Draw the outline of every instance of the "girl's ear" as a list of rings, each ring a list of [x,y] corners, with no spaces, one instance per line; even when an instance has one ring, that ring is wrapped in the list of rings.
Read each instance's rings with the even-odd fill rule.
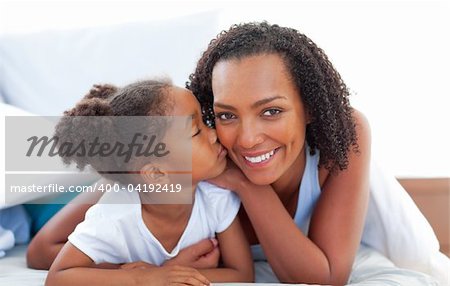
[[[169,177],[167,171],[164,170],[163,166],[156,163],[151,163],[143,166],[140,171],[140,175],[143,181],[147,184],[165,184],[169,182]]]

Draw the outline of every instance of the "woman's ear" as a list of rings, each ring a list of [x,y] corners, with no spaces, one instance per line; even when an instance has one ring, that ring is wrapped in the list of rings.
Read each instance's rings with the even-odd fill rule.
[[[305,108],[305,114],[306,124],[310,124],[313,120],[313,117],[310,111]]]
[[[143,166],[140,171],[141,179],[147,184],[164,184],[168,183],[169,179],[167,171],[165,171],[162,165],[155,163],[151,163]]]
[[[310,110],[306,104],[305,104],[303,99],[300,96],[300,98],[302,105],[299,111],[300,113],[304,113],[299,115],[301,116],[302,114],[305,121],[305,125],[307,125],[313,122],[313,116]]]

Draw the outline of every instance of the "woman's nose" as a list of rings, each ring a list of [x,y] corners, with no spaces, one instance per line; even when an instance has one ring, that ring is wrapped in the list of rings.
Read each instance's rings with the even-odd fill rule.
[[[263,142],[263,136],[257,124],[247,123],[249,124],[241,124],[238,135],[237,142],[239,146],[245,149],[250,149]]]

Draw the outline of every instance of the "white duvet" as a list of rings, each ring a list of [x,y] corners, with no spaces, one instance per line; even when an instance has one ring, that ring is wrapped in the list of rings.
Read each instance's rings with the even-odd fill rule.
[[[439,285],[434,279],[427,275],[413,271],[395,267],[393,263],[377,252],[371,249],[365,247],[361,247],[356,258],[348,285],[405,285],[410,286]],[[19,286],[23,285],[32,286],[43,286],[47,271],[27,269],[25,259],[26,246],[22,245],[16,247],[7,253],[6,257],[0,260],[0,286]],[[260,283],[265,283],[264,286],[275,285],[279,285],[269,266],[266,262],[256,262],[255,266],[256,270],[256,281]],[[226,285],[244,285],[249,284],[233,283],[227,283]],[[221,282],[214,285],[225,285]],[[302,286],[307,284],[298,284]]]

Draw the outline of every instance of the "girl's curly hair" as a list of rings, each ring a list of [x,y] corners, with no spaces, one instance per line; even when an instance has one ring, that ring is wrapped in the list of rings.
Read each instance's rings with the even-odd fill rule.
[[[355,121],[352,115],[352,108],[349,102],[349,92],[345,84],[323,51],[311,39],[294,29],[262,22],[260,23],[249,23],[234,25],[227,31],[222,31],[209,45],[198,62],[195,72],[189,78],[186,87],[191,90],[200,102],[205,122],[210,126],[214,125],[212,78],[213,69],[218,62],[233,59],[240,59],[250,56],[265,54],[277,54],[283,59],[294,83],[300,92],[300,97],[312,119],[306,129],[306,139],[311,149],[311,154],[315,154],[316,149],[320,151],[320,165],[333,172],[346,169],[348,165],[348,154],[351,148],[357,153],[358,148],[355,127]]]
[[[97,139],[108,144],[116,142],[129,142],[136,132],[144,130],[161,137],[164,123],[153,120],[149,125],[149,121],[145,120],[146,116],[166,116],[173,106],[173,102],[166,96],[166,89],[173,86],[168,78],[161,80],[146,80],[133,83],[121,88],[108,84],[96,85],[72,108],[66,111],[55,127],[55,135],[58,149],[64,150],[64,145],[69,144],[75,146],[90,144]],[[106,156],[97,156],[85,154],[81,155],[75,152],[60,152],[60,156],[65,164],[75,163],[78,168],[82,170],[88,165],[92,166],[99,173],[106,178],[125,183],[130,183],[130,176],[120,174],[134,173],[145,163],[134,156],[130,164],[124,164],[113,154]],[[113,120],[113,116],[122,116],[121,120]]]

